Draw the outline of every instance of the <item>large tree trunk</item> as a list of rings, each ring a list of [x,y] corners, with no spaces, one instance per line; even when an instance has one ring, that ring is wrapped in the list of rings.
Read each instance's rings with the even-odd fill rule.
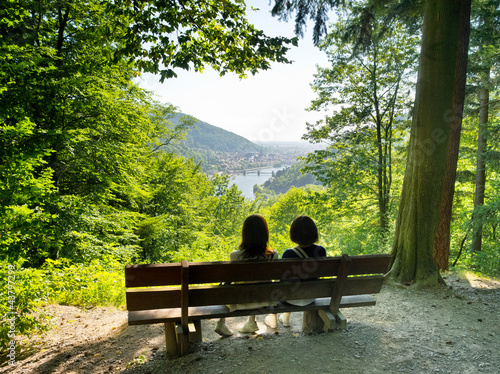
[[[443,200],[446,176],[456,163],[453,152],[456,134],[453,118],[461,118],[463,101],[460,106],[457,94],[460,90],[464,91],[465,78],[455,71],[464,59],[461,42],[461,38],[468,38],[461,26],[462,18],[467,18],[470,11],[470,0],[428,0],[425,5],[422,43],[414,113],[409,145],[407,162],[393,248],[393,265],[389,275],[401,283],[416,282],[420,286],[437,284],[440,278],[433,257],[433,251],[437,227]]]
[[[489,91],[488,87],[489,83],[489,69],[486,74],[487,74],[480,93],[480,113],[479,118],[478,141],[475,184],[474,207],[474,211],[475,213],[478,207],[484,204],[486,177],[486,169],[484,157],[484,153],[486,150],[486,140],[484,133],[488,122],[489,106]],[[477,214],[473,213],[473,233],[471,246],[471,250],[475,252],[481,251],[482,245],[482,220],[477,218]]]
[[[443,187],[443,195],[441,201],[437,227],[433,250],[433,256],[437,267],[441,270],[448,270],[449,266],[450,240],[450,230],[456,173],[462,124],[462,118],[465,96],[465,90],[467,67],[470,26],[470,0],[462,2],[469,4],[461,6],[458,49],[456,58],[451,123],[451,127],[449,135],[447,162]]]

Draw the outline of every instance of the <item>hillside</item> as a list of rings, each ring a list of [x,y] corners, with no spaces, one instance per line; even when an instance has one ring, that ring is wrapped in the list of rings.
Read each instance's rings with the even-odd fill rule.
[[[321,183],[310,173],[302,174],[301,170],[304,166],[304,162],[299,162],[289,167],[277,172],[274,178],[268,180],[260,186],[254,187],[254,191],[258,193],[261,197],[270,196],[277,194],[284,194],[292,187],[300,188],[310,184],[320,185]]]
[[[193,150],[209,150],[214,152],[233,153],[241,153],[260,152],[261,147],[243,137],[210,124],[196,119],[192,128],[187,134],[186,138],[181,144]],[[179,123],[181,118],[187,114],[180,113],[169,120],[174,124]]]

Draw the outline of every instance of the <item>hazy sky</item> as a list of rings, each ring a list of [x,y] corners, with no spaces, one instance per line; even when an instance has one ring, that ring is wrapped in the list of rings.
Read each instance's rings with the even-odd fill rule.
[[[182,112],[192,115],[200,120],[236,133],[252,141],[298,141],[305,132],[307,122],[313,122],[323,116],[319,113],[306,111],[315,95],[310,87],[317,65],[327,66],[326,55],[312,45],[311,24],[304,37],[299,40],[299,46],[290,50],[287,57],[295,63],[287,65],[275,63],[270,70],[264,71],[242,80],[233,74],[220,77],[211,69],[206,69],[202,74],[191,71],[177,70],[178,77],[166,80],[162,85],[156,76],[145,74],[141,77],[140,85],[156,94],[159,101],[177,106]],[[258,28],[262,29],[268,36],[282,36],[293,37],[294,22],[281,22],[270,14],[268,0],[248,0],[246,5],[261,9],[256,12],[248,11],[250,21]]]

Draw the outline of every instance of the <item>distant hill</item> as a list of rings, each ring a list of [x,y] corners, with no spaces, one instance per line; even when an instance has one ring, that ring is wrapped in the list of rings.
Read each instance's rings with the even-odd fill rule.
[[[292,187],[300,188],[309,185],[322,185],[313,175],[308,173],[302,174],[301,170],[304,166],[304,162],[300,161],[285,169],[278,171],[275,175],[275,177],[268,180],[264,183],[258,186],[254,187],[254,191],[262,196],[272,196],[278,194],[284,194]]]
[[[259,152],[262,147],[254,143],[239,135],[196,119],[192,128],[187,134],[186,139],[181,142],[184,146],[194,150],[209,150],[214,152],[237,153]],[[179,113],[169,121],[174,124],[178,124],[183,116],[187,114]]]

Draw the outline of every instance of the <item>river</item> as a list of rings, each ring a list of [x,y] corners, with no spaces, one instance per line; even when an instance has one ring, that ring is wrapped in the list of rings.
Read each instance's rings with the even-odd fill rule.
[[[242,191],[243,196],[252,199],[256,198],[253,192],[253,186],[256,184],[261,184],[265,182],[272,177],[272,171],[276,172],[290,166],[283,166],[279,167],[273,167],[257,169],[254,171],[261,170],[261,175],[254,174],[252,169],[252,174],[242,175],[237,175],[231,179],[230,183],[237,185],[238,189]]]

